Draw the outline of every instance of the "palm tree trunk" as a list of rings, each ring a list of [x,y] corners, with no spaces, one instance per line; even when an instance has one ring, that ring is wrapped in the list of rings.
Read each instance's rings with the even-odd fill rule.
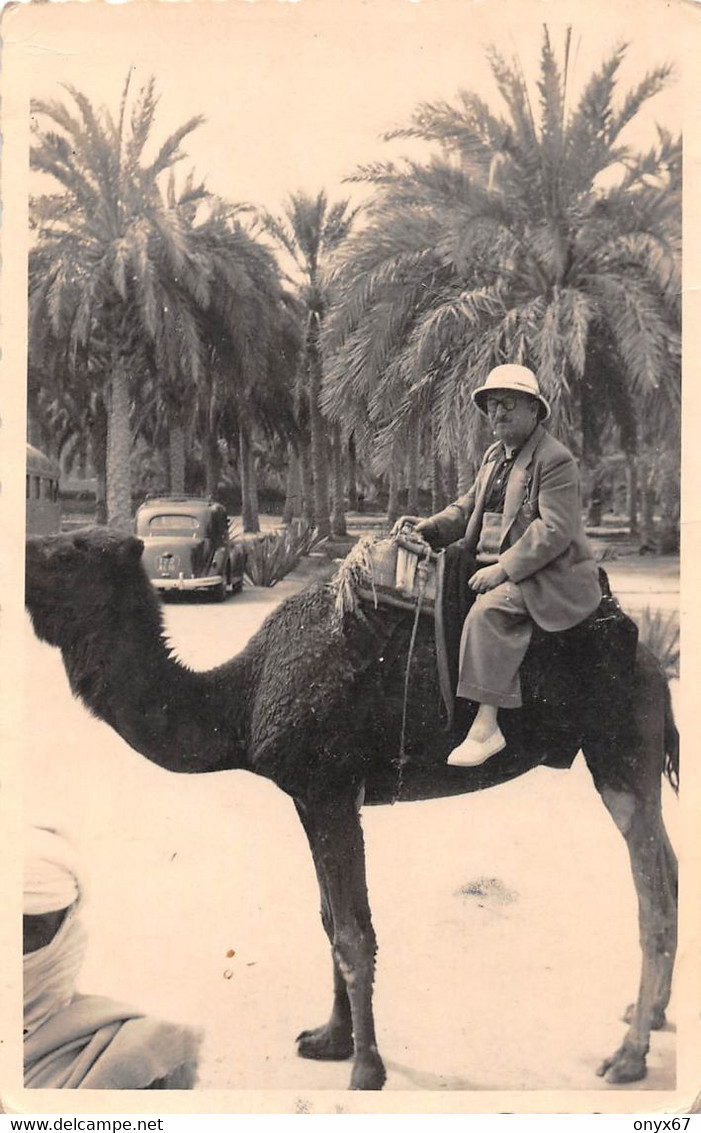
[[[457,465],[455,456],[451,454],[448,460],[445,479],[445,488],[448,501],[456,500],[458,494],[458,486]]]
[[[311,449],[314,483],[314,496],[316,527],[320,538],[327,537],[331,531],[329,508],[329,484],[326,429],[319,405],[321,386],[321,360],[316,339],[318,332],[310,332],[308,344],[309,366],[309,400],[311,435]]]
[[[27,421],[26,435],[28,443],[44,451],[41,422],[41,414],[38,397],[41,386],[33,384],[30,376],[28,382],[26,405]]]
[[[594,466],[591,470],[590,486],[587,516],[587,524],[596,528],[602,524],[604,476],[600,467]]]
[[[472,481],[472,462],[466,452],[461,448],[459,451],[457,461],[457,494],[460,495],[467,491],[471,485]]]
[[[205,438],[203,446],[204,453],[205,473],[205,489],[208,496],[215,497],[217,492],[218,487],[221,463],[220,451],[216,439],[210,435]]]
[[[350,434],[348,444],[348,489],[349,511],[358,511],[357,465],[357,455],[354,435]]]
[[[432,427],[430,436],[431,448],[431,478],[432,500],[432,514],[442,510],[445,502],[442,479],[442,473],[438,450],[436,431]]]
[[[107,478],[107,435],[108,427],[106,406],[103,397],[99,396],[96,400],[91,437],[91,453],[96,476],[96,509],[95,522],[99,525],[107,525],[107,498],[106,494]]]
[[[456,458],[457,470],[457,491],[456,495],[461,495],[469,489],[473,481],[473,464],[470,455],[470,448],[468,441],[464,420],[461,420],[459,428],[459,445]]]
[[[627,508],[629,532],[631,536],[637,536],[639,528],[638,521],[638,487],[637,460],[635,454],[631,453],[627,455],[626,469],[627,487]]]
[[[300,447],[299,460],[302,502],[302,519],[311,526],[315,526],[314,495],[314,490],[311,461],[310,444],[305,436]]]
[[[660,488],[660,513],[659,550],[660,554],[678,554],[680,545],[680,508],[679,485],[674,484],[671,476],[663,476]]]
[[[248,430],[246,425],[240,420],[239,428],[240,477],[241,481],[242,509],[242,524],[244,533],[254,533],[260,531],[259,517],[252,498],[251,485],[251,479],[254,474]]]
[[[389,470],[388,522],[391,526],[399,517],[400,512],[399,489],[399,477],[396,459],[393,457]]]
[[[185,432],[181,424],[171,424],[169,431],[169,460],[171,493],[178,495],[185,495]]]
[[[300,457],[291,445],[289,449],[285,507],[283,513],[283,522],[288,525],[293,519],[302,516]]]
[[[258,488],[258,467],[252,446],[249,449],[249,466],[248,489],[251,513],[254,518],[253,520],[256,526],[256,530],[260,530],[259,517],[260,512]]]
[[[646,481],[643,488],[642,495],[642,542],[654,548],[656,541],[656,536],[654,516],[655,493],[650,483]]]
[[[340,425],[334,424],[332,428],[333,493],[333,513],[331,519],[331,526],[333,534],[339,536],[345,536],[347,532],[345,512],[345,495],[343,449],[344,449]]]
[[[109,392],[106,474],[107,484],[107,516],[109,525],[130,530],[132,525],[131,485],[130,481],[131,455],[130,402],[128,380],[124,359],[114,353]]]
[[[407,513],[412,514],[418,514],[419,508],[419,461],[420,433],[419,424],[416,420],[412,425],[411,431],[408,441],[407,466]]]

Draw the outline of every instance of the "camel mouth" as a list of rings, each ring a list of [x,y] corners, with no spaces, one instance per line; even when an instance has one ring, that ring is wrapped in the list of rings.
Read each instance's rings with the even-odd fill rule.
[[[41,640],[49,640],[46,627],[43,623],[50,617],[56,605],[58,576],[57,565],[57,557],[67,545],[65,533],[56,535],[33,536],[26,539],[25,554],[25,567],[24,604],[30,615],[35,632]]]
[[[32,537],[26,540],[25,557],[25,595],[34,589],[39,573],[45,565],[46,556],[45,537]]]

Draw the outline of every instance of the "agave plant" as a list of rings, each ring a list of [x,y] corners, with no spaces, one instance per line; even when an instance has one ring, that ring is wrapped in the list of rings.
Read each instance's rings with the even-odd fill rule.
[[[667,679],[679,678],[680,648],[680,639],[679,616],[676,610],[666,611],[647,607],[634,617],[639,629],[639,638],[657,658],[667,678]]]
[[[301,520],[294,520],[281,530],[267,534],[260,538],[248,541],[246,547],[245,573],[253,585],[263,587],[271,587],[284,578],[297,567],[301,559],[311,551],[318,538],[314,527]]]

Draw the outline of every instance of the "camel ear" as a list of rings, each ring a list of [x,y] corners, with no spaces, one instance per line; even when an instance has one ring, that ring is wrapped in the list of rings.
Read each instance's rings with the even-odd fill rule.
[[[141,557],[144,548],[144,544],[142,540],[133,536],[129,536],[122,541],[119,550],[119,558],[123,561],[138,561]]]

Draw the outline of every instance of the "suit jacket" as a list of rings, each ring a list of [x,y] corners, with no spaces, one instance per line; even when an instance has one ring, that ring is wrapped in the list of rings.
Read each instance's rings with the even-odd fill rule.
[[[508,482],[502,522],[499,561],[511,581],[519,584],[527,610],[534,622],[548,632],[570,629],[595,611],[601,600],[598,570],[585,535],[582,521],[579,478],[576,463],[570,451],[539,424],[517,454]],[[428,527],[426,534],[441,547],[462,538],[468,549],[475,551],[479,540],[487,493],[501,447],[499,442],[487,450],[474,484],[467,493],[425,522]]]

